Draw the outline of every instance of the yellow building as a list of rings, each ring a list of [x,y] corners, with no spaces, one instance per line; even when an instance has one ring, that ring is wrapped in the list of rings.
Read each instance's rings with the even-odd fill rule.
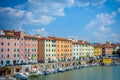
[[[94,56],[101,56],[102,54],[102,45],[98,44],[97,44],[95,45],[94,46]]]
[[[45,63],[49,62],[53,62],[56,61],[56,40],[49,38],[39,38],[38,43],[38,61],[41,62],[47,62]]]

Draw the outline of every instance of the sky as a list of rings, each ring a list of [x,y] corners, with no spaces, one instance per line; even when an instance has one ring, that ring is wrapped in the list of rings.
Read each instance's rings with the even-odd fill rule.
[[[109,41],[113,43],[120,43],[120,0],[0,0],[0,30],[9,30],[24,31],[26,34],[31,35],[40,35],[45,37],[49,36],[53,36],[67,38],[73,38],[81,40],[86,40],[90,42],[98,42],[103,43],[107,41]]]

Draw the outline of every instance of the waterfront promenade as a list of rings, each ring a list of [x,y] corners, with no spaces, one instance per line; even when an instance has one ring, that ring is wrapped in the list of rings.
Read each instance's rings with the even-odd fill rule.
[[[68,70],[68,69],[71,70],[69,69],[74,69],[84,67],[92,65],[93,67],[94,65],[98,66],[96,65],[101,63],[97,61],[101,61],[100,60],[92,61],[94,62],[90,63],[90,60],[76,60],[74,61],[63,62],[49,63],[44,63],[32,64],[24,65],[10,66],[0,67],[0,72],[1,76],[4,75],[4,76],[7,75],[16,75],[14,74],[21,72],[19,73],[24,73],[34,71],[41,71],[54,70],[58,70],[58,68],[60,68]],[[120,63],[120,59],[113,59],[111,63]],[[104,63],[107,65],[109,64]]]

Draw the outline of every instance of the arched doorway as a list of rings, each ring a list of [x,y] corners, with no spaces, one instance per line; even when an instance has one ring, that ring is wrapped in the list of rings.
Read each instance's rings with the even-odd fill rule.
[[[25,70],[25,72],[29,72],[29,69],[28,66]]]

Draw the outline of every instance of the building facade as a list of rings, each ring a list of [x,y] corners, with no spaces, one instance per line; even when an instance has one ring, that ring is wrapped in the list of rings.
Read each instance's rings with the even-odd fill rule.
[[[47,62],[45,63],[50,62],[55,62],[56,60],[56,40],[49,38],[39,38],[38,43],[38,61],[41,62]]]
[[[35,44],[36,46],[35,45],[34,49],[36,49],[36,52],[33,53],[37,56],[37,39],[36,41],[31,41],[32,39],[31,37],[30,41],[26,41],[26,36],[25,38],[26,34],[22,31],[17,31],[19,32],[6,30],[1,30],[0,33],[0,63],[4,65],[11,64],[20,63],[28,61],[28,56],[27,58],[28,53],[25,51],[26,49],[26,44],[28,45],[27,43],[30,42],[29,45],[30,47],[27,47],[28,48],[32,49],[32,47],[30,45]],[[34,58],[36,62],[37,58],[37,57]],[[32,54],[28,55],[31,57]]]
[[[94,47],[94,56],[98,57],[96,56],[102,56],[102,45],[100,44],[95,44]]]
[[[104,56],[108,55],[112,55],[113,51],[113,46],[110,44],[111,43],[107,41],[102,47],[102,55]]]
[[[56,55],[57,61],[66,61],[71,60],[72,56],[72,41],[64,38],[54,37],[49,37],[49,38],[57,40],[56,41]]]
[[[88,42],[84,41],[76,41],[78,42],[73,42],[72,47],[72,53],[73,59],[80,59],[92,57],[94,56],[93,51],[93,45]]]

